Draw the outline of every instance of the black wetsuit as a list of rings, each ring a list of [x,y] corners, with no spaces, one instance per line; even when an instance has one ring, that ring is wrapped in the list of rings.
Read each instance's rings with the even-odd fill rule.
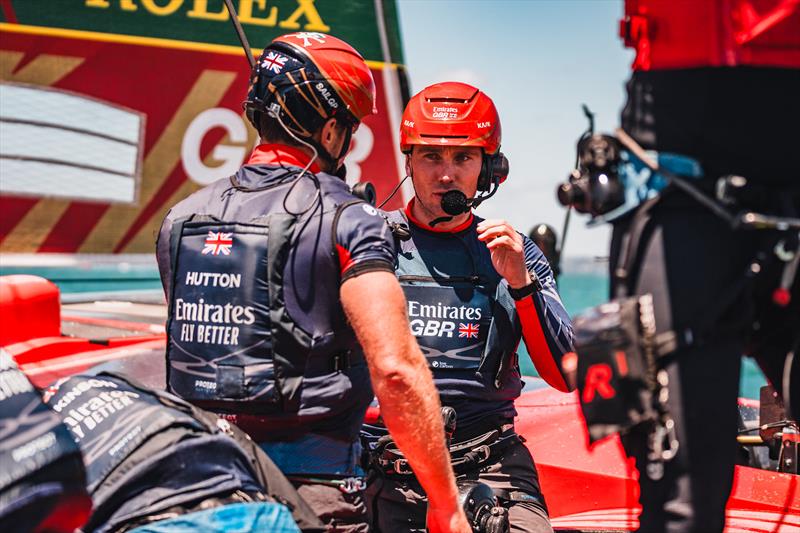
[[[770,379],[778,388],[784,359],[800,330],[800,287],[795,279],[793,302],[785,309],[770,300],[782,270],[770,257],[779,236],[773,232],[733,231],[726,223],[683,193],[669,190],[653,209],[640,244],[629,287],[636,294],[653,293],[658,332],[691,328],[703,332],[699,343],[671,354],[667,367],[670,377],[669,404],[681,444],[677,458],[665,464],[664,478],[654,482],[642,471],[641,531],[721,531],[737,457],[737,405],[741,353],[754,353]],[[682,69],[635,72],[628,84],[628,100],[622,114],[622,127],[646,148],[692,156],[701,162],[705,177],[699,186],[712,195],[716,178],[730,173],[745,176],[754,187],[737,208],[795,217],[800,216],[800,171],[792,155],[797,152],[800,115],[800,69],[738,67]],[[615,222],[612,239],[610,272],[613,278],[631,222],[631,215]],[[626,447],[640,467],[645,464],[646,436],[635,434],[626,439]],[[753,262],[764,257],[756,283],[743,283]],[[732,299],[720,317],[711,316],[721,300]],[[750,323],[758,324],[758,331],[752,336]],[[612,281],[611,295],[618,294]]]

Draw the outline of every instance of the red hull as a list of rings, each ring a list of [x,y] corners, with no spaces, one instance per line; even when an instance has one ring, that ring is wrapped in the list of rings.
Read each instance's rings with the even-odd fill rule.
[[[538,378],[527,378],[528,385],[517,403],[519,414],[516,422],[519,433],[524,436],[538,466],[542,488],[547,499],[553,525],[556,529],[583,530],[630,530],[638,527],[638,472],[625,457],[618,437],[607,439],[590,448],[576,394],[564,394],[548,387]],[[40,316],[43,321],[60,321],[62,329],[104,334],[102,340],[89,340],[93,335],[67,337],[53,336],[24,339],[4,346],[38,387],[45,387],[56,379],[102,364],[107,368],[128,372],[145,384],[164,387],[164,368],[163,357],[165,341],[163,322],[166,312],[163,303],[135,304],[116,302],[65,305],[61,316]],[[800,476],[737,465],[733,490],[727,506],[726,531],[781,532],[800,531]],[[0,300],[0,316],[19,310],[21,303]],[[45,295],[43,307],[59,311]],[[59,298],[55,286],[50,298]]]

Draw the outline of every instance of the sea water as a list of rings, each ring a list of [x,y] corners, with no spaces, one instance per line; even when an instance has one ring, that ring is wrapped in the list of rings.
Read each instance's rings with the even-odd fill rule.
[[[144,290],[161,290],[161,284],[156,266],[152,256],[73,256],[67,257],[36,255],[9,260],[9,256],[4,257],[0,265],[0,275],[15,274],[33,274],[48,278],[58,285],[63,294],[73,300],[82,293],[90,292]],[[585,260],[567,263],[559,281],[559,291],[565,306],[571,316],[608,299],[608,277],[606,273],[607,264]],[[758,399],[759,389],[765,382],[765,378],[751,358],[743,358],[740,386],[740,394],[745,397]],[[537,375],[523,342],[520,346],[520,364],[523,375]]]
[[[602,267],[576,267],[577,272],[566,272],[561,275],[559,281],[559,291],[562,301],[571,317],[591,307],[609,300],[609,279],[604,270],[607,265],[597,265]],[[740,383],[740,396],[749,398],[758,399],[760,387],[766,384],[766,379],[753,359],[743,356]],[[520,346],[520,364],[523,375],[537,375],[523,342]]]

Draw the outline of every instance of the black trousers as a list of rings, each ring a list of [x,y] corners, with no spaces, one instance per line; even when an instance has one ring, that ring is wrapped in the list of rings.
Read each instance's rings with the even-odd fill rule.
[[[500,500],[500,504],[508,509],[511,533],[553,533],[538,485],[538,474],[531,455],[523,443],[519,442],[503,451],[502,456],[484,465],[478,470],[464,474],[465,478],[482,482],[493,488],[530,495],[529,502],[515,495],[518,501]],[[427,498],[422,488],[413,476],[385,476],[372,471],[366,493],[370,519],[375,531],[382,533],[407,532],[424,532],[427,509]]]
[[[350,494],[343,493],[339,488],[321,483],[304,483],[294,482],[295,487],[302,498],[315,512],[324,525],[326,533],[366,533],[370,531],[366,506],[363,491]]]
[[[722,532],[725,505],[731,489],[737,453],[736,435],[740,356],[747,351],[756,355],[771,381],[778,386],[783,361],[798,333],[800,292],[795,281],[794,302],[789,308],[778,308],[769,300],[781,267],[766,260],[761,275],[744,289],[740,283],[759,255],[768,260],[779,234],[734,231],[721,220],[679,192],[667,193],[651,213],[627,288],[633,294],[653,293],[658,332],[695,326],[709,320],[709,311],[733,290],[738,290],[725,314],[712,324],[703,344],[674,352],[666,364],[670,380],[668,404],[676,423],[680,447],[677,457],[666,464],[663,478],[655,482],[646,475],[646,434],[631,434],[624,440],[626,450],[640,468],[641,504],[640,531]],[[635,73],[628,84],[628,100],[622,115],[622,127],[646,148],[681,153],[699,159],[708,178],[700,186],[711,192],[716,177],[730,173],[743,175],[756,185],[747,201],[756,210],[794,216],[800,214],[800,168],[790,155],[797,150],[800,115],[800,70],[736,68],[728,69],[698,69]],[[630,218],[615,222],[611,246],[612,295],[617,294],[613,275],[629,232]],[[752,334],[750,324],[759,323],[758,334]]]

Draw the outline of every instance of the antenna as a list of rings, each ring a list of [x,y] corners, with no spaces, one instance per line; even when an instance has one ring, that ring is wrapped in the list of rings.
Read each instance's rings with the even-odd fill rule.
[[[252,50],[250,46],[240,22],[236,11],[232,3],[232,0],[225,0],[225,4],[229,13],[232,22],[240,42],[244,50],[251,69],[255,67],[255,60],[252,54]]]

